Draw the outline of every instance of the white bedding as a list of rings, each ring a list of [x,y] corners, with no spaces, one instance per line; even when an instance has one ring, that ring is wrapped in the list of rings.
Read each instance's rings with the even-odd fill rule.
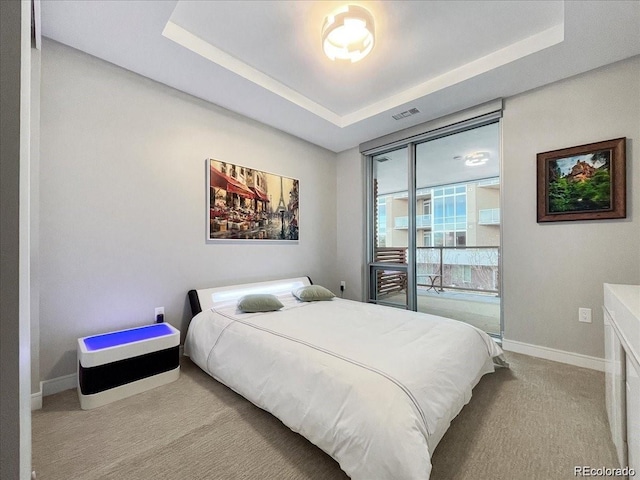
[[[299,433],[333,457],[353,480],[427,480],[431,470],[430,455],[453,419],[471,398],[471,391],[482,375],[494,371],[493,358],[503,353],[492,339],[472,326],[440,317],[340,299],[308,303],[298,302],[291,294],[278,295],[286,307],[277,312],[250,314],[236,312],[235,302],[222,302],[192,318],[185,342],[185,353],[207,373],[279,419],[292,430]]]

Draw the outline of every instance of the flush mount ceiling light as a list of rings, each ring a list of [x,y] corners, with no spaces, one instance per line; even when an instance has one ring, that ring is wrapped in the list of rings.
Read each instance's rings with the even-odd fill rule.
[[[374,24],[373,17],[367,9],[356,5],[346,5],[326,17],[322,30],[323,51],[332,60],[348,60],[353,63],[360,60],[370,53],[374,45]]]
[[[489,160],[490,156],[489,152],[475,152],[465,156],[465,165],[470,166],[477,166],[485,164]]]

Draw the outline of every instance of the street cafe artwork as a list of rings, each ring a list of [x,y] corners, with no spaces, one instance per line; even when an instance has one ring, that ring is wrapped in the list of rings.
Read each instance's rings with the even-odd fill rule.
[[[212,159],[207,159],[208,171],[209,240],[266,240],[295,241],[299,240],[299,181],[294,179]]]

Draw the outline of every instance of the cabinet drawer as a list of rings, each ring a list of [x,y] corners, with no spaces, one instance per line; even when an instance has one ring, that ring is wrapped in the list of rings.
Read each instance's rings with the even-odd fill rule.
[[[606,401],[607,414],[612,438],[620,465],[626,465],[627,461],[626,405],[625,364],[625,354],[621,343],[611,323],[611,319],[605,307],[604,309],[605,359]]]

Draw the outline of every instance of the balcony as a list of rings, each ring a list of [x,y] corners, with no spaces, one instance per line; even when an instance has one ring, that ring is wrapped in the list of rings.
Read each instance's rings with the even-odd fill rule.
[[[431,215],[416,215],[416,229],[422,229],[431,228]],[[408,216],[403,216],[399,217],[394,217],[394,229],[408,229]]]
[[[475,326],[492,335],[499,336],[501,332],[500,315],[501,296],[499,274],[500,250],[498,246],[477,247],[473,246],[460,246],[456,247],[418,247],[415,253],[417,298],[417,311],[455,319]],[[375,286],[377,302],[406,308],[408,300],[407,281],[407,272],[399,268],[394,271],[385,271],[385,267],[380,264]],[[377,248],[376,263],[391,262],[398,267],[406,262],[407,249],[402,247]]]
[[[434,282],[440,291],[446,289],[499,295],[499,285],[497,281],[497,274],[499,263],[499,247],[418,247],[416,253],[417,286],[429,286],[428,275],[438,274],[437,281]]]
[[[483,209],[479,210],[479,216],[478,225],[500,225],[500,208],[495,208],[491,209]]]
[[[417,287],[428,287],[441,291],[447,290],[488,295],[500,296],[498,273],[500,257],[500,251],[498,246],[459,246],[455,247],[417,247],[415,256]],[[376,262],[406,263],[407,253],[406,247],[385,247],[376,249]]]

